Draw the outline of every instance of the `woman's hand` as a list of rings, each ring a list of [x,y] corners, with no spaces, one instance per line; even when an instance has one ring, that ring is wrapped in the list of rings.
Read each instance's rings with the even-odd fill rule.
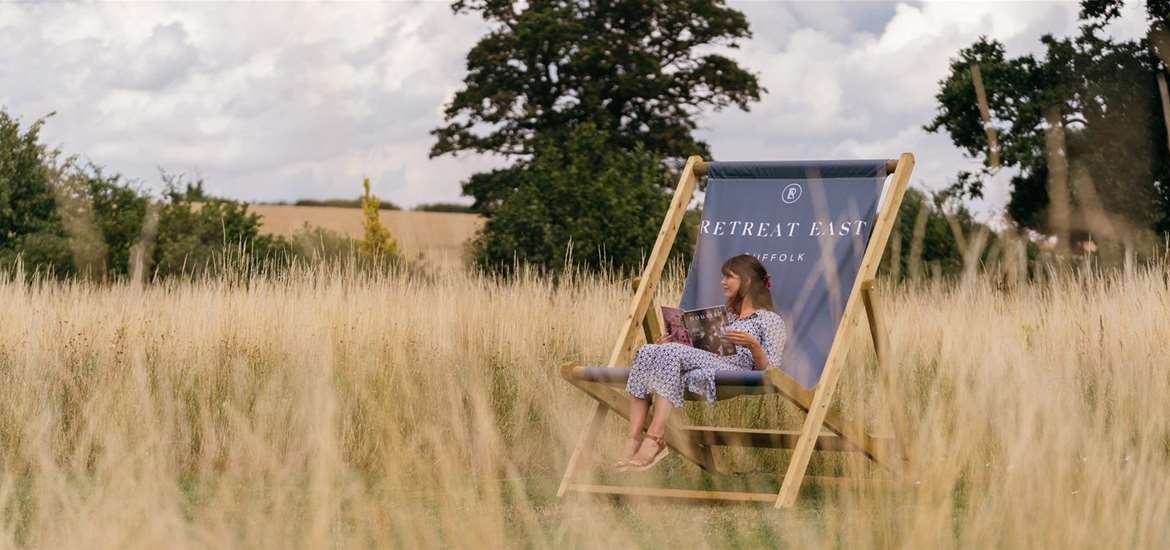
[[[737,345],[746,347],[750,351],[753,358],[753,368],[757,370],[762,370],[768,368],[770,364],[769,360],[758,339],[751,334],[745,331],[735,330],[728,330],[724,339]]]
[[[665,333],[654,342],[657,344],[661,344],[668,343],[673,341],[670,333]]]
[[[761,347],[760,342],[753,335],[748,332],[739,330],[727,330],[724,339],[738,346],[746,347],[753,352]]]

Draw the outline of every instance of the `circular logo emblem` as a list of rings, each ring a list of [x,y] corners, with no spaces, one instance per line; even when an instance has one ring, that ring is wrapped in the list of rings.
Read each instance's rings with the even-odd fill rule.
[[[781,199],[786,204],[792,204],[798,200],[799,200],[803,193],[803,189],[801,185],[797,183],[792,183],[783,188]]]

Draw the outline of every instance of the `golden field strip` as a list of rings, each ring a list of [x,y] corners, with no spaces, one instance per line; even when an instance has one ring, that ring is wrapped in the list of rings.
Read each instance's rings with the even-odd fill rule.
[[[389,210],[380,210],[379,218],[406,253],[412,255],[422,251],[428,251],[435,254],[460,256],[464,242],[475,234],[483,224],[483,219],[475,214]],[[262,230],[267,233],[285,236],[290,236],[307,224],[328,229],[355,238],[360,238],[363,234],[362,211],[356,208],[249,204],[248,211],[262,216]]]
[[[1004,287],[981,275],[961,284],[936,281],[881,288],[895,366],[888,388],[880,384],[863,317],[855,332],[837,405],[866,419],[871,431],[888,433],[890,410],[909,419],[910,478],[901,486],[856,489],[808,485],[793,513],[762,507],[554,498],[563,465],[592,404],[557,375],[564,361],[603,362],[630,295],[627,283],[602,276],[576,276],[558,283],[528,275],[506,283],[449,266],[376,275],[313,266],[275,280],[171,282],[145,286],[31,282],[3,276],[0,292],[0,546],[54,548],[693,547],[1070,548],[1163,548],[1170,544],[1170,294],[1166,264],[1095,275],[1053,271],[1034,283]],[[705,475],[675,457],[648,474],[599,474],[610,482],[776,490],[770,475],[785,464],[785,450],[723,452],[723,462],[744,475]],[[798,424],[801,415],[774,395],[687,406],[692,420],[747,425]],[[877,480],[890,476],[853,459],[814,459],[810,475],[843,472]],[[625,431],[612,420],[596,464],[606,465]],[[661,303],[675,303],[681,290],[677,269],[661,290]]]

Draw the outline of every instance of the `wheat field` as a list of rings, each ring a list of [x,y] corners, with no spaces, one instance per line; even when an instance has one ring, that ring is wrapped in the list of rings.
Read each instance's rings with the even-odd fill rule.
[[[6,274],[0,283],[0,547],[73,548],[233,548],[758,547],[995,548],[1164,547],[1170,544],[1170,294],[1166,264],[1138,265],[1104,274],[1053,269],[1023,287],[1003,286],[982,275],[960,283],[929,281],[881,289],[895,362],[885,379],[877,369],[863,319],[854,332],[836,407],[864,419],[874,432],[889,433],[891,410],[911,420],[904,436],[913,461],[906,485],[860,488],[806,485],[794,512],[753,505],[692,505],[554,497],[559,476],[592,403],[558,377],[564,361],[602,362],[630,294],[627,283],[604,276],[574,275],[556,282],[531,275],[499,282],[444,263],[374,275],[339,267],[303,267],[281,277],[110,286],[37,281]],[[611,418],[595,460],[599,478],[619,483],[775,490],[774,473],[785,464],[785,450],[737,450],[720,456],[736,474],[706,475],[674,456],[651,474],[605,473],[625,430]],[[797,426],[803,416],[773,395],[686,406],[692,421]],[[814,458],[810,472],[885,478],[888,474],[849,457]],[[681,291],[677,268],[660,290],[663,303],[674,303]]]
[[[406,254],[413,256],[423,253],[434,258],[440,257],[461,258],[463,250],[463,244],[482,227],[484,220],[478,215],[461,213],[391,210],[380,210],[379,219],[399,243]],[[249,204],[248,211],[261,216],[262,232],[288,237],[294,234],[306,224],[331,230],[353,238],[361,238],[363,231],[361,210],[356,208],[259,204]]]

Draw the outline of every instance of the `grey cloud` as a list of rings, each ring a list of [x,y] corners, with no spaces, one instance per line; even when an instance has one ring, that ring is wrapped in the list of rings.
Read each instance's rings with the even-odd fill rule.
[[[894,17],[898,5],[916,5],[920,2],[895,2],[864,0],[841,2],[808,1],[790,2],[751,2],[747,1],[733,2],[732,6],[744,12],[748,17],[757,40],[771,45],[782,45],[792,31],[799,29],[811,29],[826,33],[839,41],[850,43],[863,39],[865,35],[880,35],[889,21]]]
[[[127,56],[131,61],[125,72],[124,86],[141,90],[154,91],[161,90],[187,77],[190,71],[199,62],[199,52],[188,42],[188,35],[182,24],[177,21],[168,24],[155,26],[150,37]]]

